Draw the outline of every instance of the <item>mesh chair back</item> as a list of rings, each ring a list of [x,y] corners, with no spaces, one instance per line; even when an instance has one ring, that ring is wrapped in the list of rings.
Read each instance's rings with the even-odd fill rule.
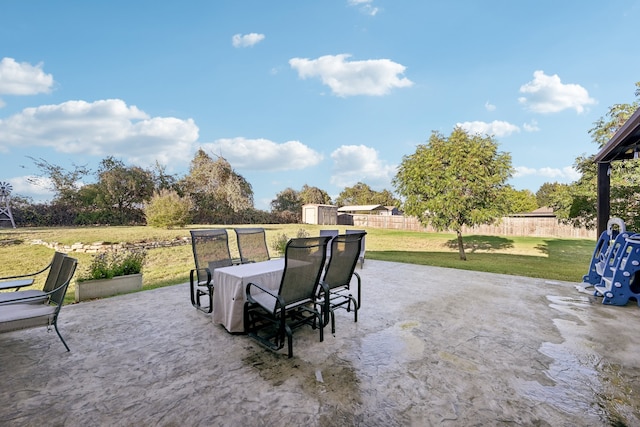
[[[284,300],[287,306],[293,305],[313,298],[315,294],[326,257],[326,246],[330,238],[329,236],[318,237],[298,238],[292,239],[288,242],[285,251],[285,267],[280,287],[279,294]]]
[[[264,228],[236,228],[235,231],[237,238],[237,242],[241,263],[256,262],[266,261],[270,259],[266,241],[266,234]]]
[[[64,257],[65,259],[66,254],[56,251],[53,257],[45,283],[43,289],[45,293],[51,291],[57,287],[57,281],[63,262]]]
[[[363,236],[362,240],[360,252],[359,256],[359,260],[361,263],[361,267],[363,267],[364,260],[366,248],[365,247],[366,242],[364,237]],[[366,231],[364,230],[347,229],[345,234],[357,234],[362,233],[366,234]]]
[[[319,236],[328,236],[332,238],[336,237],[339,233],[339,230],[335,229],[321,229],[320,232]],[[327,245],[326,256],[328,261],[329,257],[330,259],[331,251],[331,240],[330,240]]]
[[[206,268],[211,272],[217,268],[219,268],[233,265],[228,242],[228,236],[225,229],[204,229],[200,230],[191,230],[192,248],[199,282],[206,281]]]
[[[56,278],[55,287],[51,289],[52,293],[48,302],[54,302],[58,307],[61,307],[69,285],[77,267],[77,259],[68,256],[64,256],[61,262],[59,273]]]
[[[331,242],[331,256],[328,262],[323,281],[331,289],[348,285],[352,276],[360,254],[366,232],[344,234],[336,236]]]

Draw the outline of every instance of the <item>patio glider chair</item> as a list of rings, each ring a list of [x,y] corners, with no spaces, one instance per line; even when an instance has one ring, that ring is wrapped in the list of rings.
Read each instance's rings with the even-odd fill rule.
[[[211,313],[213,309],[213,300],[214,284],[212,281],[212,272],[217,268],[230,266],[234,264],[230,252],[228,241],[228,235],[225,229],[202,229],[190,231],[195,268],[190,271],[190,296],[192,305],[197,309],[206,313]],[[208,301],[208,305],[203,305],[201,301],[204,296]]]
[[[360,263],[361,270],[363,268],[365,257],[365,240],[363,236],[359,257],[358,255],[358,260]],[[345,234],[358,234],[362,233],[366,234],[366,230],[361,230],[347,229]]]
[[[12,300],[10,304],[4,304],[0,305],[0,333],[45,326],[49,329],[52,325],[67,351],[71,351],[59,331],[57,323],[66,293],[77,266],[77,259],[65,256],[62,261],[61,267],[53,288],[45,293],[44,303],[41,296],[29,296],[18,299]]]
[[[62,264],[62,260],[66,254],[61,252],[56,251],[50,263],[42,269],[38,271],[30,273],[5,277],[0,277],[0,290],[5,290],[14,288],[21,295],[16,295],[4,293],[0,293],[0,303],[5,300],[13,299],[28,296],[42,295],[52,289]],[[33,285],[35,279],[38,275],[47,272],[43,290],[30,290],[20,291],[20,288]]]
[[[332,239],[338,235],[339,234],[339,230],[335,229],[321,229],[319,234],[321,237],[324,236],[328,236]],[[326,258],[327,262],[330,258],[331,252],[331,240],[330,240],[327,245],[327,253]]]
[[[361,305],[361,278],[354,270],[358,261],[366,232],[357,233],[351,233],[335,236],[331,242],[331,256],[326,267],[319,289],[320,304],[327,298],[324,294],[328,289],[329,310],[332,333],[335,333],[335,309],[342,308],[354,312],[354,321],[357,322],[358,310]],[[356,297],[353,296],[352,283],[354,275],[356,280]],[[324,325],[328,325],[329,317],[324,317]]]
[[[236,234],[238,250],[240,255],[240,262],[243,263],[267,261],[270,258],[266,241],[266,234],[264,228],[235,228],[234,230]]]
[[[287,244],[285,250],[285,265],[278,291],[274,291],[257,283],[248,283],[246,287],[246,296],[244,308],[244,326],[248,335],[272,350],[276,351],[284,347],[285,338],[288,345],[288,358],[293,357],[292,330],[305,324],[319,329],[320,341],[323,341],[323,316],[328,315],[328,301],[318,309],[317,300],[319,281],[326,256],[326,246],[330,238],[324,237],[293,238]]]

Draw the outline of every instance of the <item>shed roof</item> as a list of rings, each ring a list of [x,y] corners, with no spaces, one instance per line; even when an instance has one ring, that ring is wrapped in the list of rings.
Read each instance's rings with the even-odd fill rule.
[[[342,212],[349,211],[363,211],[386,210],[388,209],[383,206],[378,204],[379,205],[359,205],[343,206],[338,208],[338,211]]]
[[[333,208],[337,207],[335,205],[325,204],[320,204],[310,203],[308,204],[304,204],[303,207],[307,206],[322,207],[329,207]]]

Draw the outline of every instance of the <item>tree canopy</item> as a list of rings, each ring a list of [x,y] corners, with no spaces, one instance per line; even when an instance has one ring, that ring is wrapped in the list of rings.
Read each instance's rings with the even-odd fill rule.
[[[360,205],[372,205],[395,206],[399,206],[400,202],[393,194],[391,191],[384,189],[381,191],[375,191],[368,185],[359,181],[358,183],[351,187],[347,187],[341,192],[336,200],[335,204],[339,206]]]
[[[331,199],[327,192],[319,188],[304,184],[300,192],[289,187],[278,193],[275,198],[271,202],[272,211],[278,214],[280,219],[285,222],[299,222],[301,219],[302,206],[306,204],[331,204]]]
[[[253,208],[253,191],[251,186],[245,178],[235,172],[227,160],[219,156],[215,161],[200,148],[191,163],[189,174],[179,182],[185,195],[188,195],[194,204],[194,219],[198,222],[204,223],[215,222],[225,222],[231,220],[234,213]]]
[[[574,166],[580,173],[581,177],[566,189],[556,192],[551,203],[558,218],[577,227],[584,226],[588,228],[595,228],[597,220],[597,166],[594,162],[595,153],[589,156],[583,155],[578,157],[575,161]],[[611,163],[610,179],[611,185],[610,201],[611,215],[622,218],[630,229],[640,229],[640,162],[636,159],[623,160]],[[640,106],[640,82],[636,82],[636,101],[629,104],[613,104],[605,115],[597,120],[589,131],[592,141],[601,149]]]
[[[154,191],[154,185],[152,173],[137,166],[127,166],[121,161],[109,156],[101,161],[98,171],[98,181],[96,185],[96,199],[100,207],[108,211],[112,211],[120,224],[125,224],[129,222],[140,222],[142,218],[142,211],[140,207],[144,202],[150,199]]]
[[[508,153],[499,152],[497,143],[490,136],[470,135],[457,126],[448,138],[435,131],[431,134],[428,143],[417,146],[415,154],[404,156],[393,182],[401,196],[405,197],[404,210],[407,214],[416,216],[423,225],[431,224],[435,229],[443,231],[448,229],[455,231],[457,236],[460,259],[466,260],[462,235],[462,227],[494,222],[503,215],[506,207],[504,190],[506,181],[512,174],[511,157]]]
[[[516,214],[532,212],[539,207],[536,196],[534,193],[527,189],[521,190],[517,190],[508,184],[505,188],[505,213],[510,214]]]
[[[304,184],[302,188],[299,193],[300,200],[302,205],[307,204],[331,204],[331,199],[327,192],[317,187],[311,186]]]

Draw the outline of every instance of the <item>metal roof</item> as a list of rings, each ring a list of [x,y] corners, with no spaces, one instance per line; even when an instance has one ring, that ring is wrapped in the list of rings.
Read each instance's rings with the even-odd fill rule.
[[[367,211],[382,210],[386,210],[388,209],[383,206],[378,204],[379,205],[361,205],[343,206],[339,208],[338,207],[338,211]]]
[[[594,159],[595,162],[606,163],[617,160],[621,160],[634,158],[634,153],[640,151],[640,107],[622,126],[607,143],[596,155]]]

